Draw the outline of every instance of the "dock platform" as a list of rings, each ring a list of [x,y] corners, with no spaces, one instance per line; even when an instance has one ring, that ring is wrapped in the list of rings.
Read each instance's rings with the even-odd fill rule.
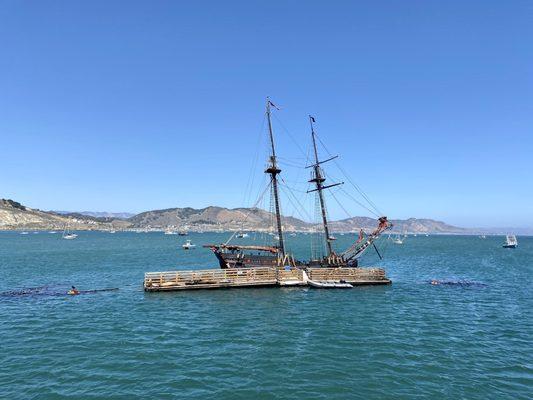
[[[263,267],[265,268],[219,269],[192,270],[157,272],[146,272],[144,279],[144,290],[149,292],[156,291],[174,291],[185,290],[248,287],[307,286],[306,278],[319,281],[344,281],[353,285],[382,285],[391,284],[390,280],[386,278],[384,270],[379,268],[310,268],[305,271],[301,269],[294,269],[288,270]]]

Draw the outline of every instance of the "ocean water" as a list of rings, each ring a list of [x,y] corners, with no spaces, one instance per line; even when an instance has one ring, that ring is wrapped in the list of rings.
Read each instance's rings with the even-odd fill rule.
[[[185,238],[155,234],[80,232],[77,240],[61,240],[60,234],[1,232],[0,243],[0,399],[126,399],[145,398],[168,399],[358,399],[533,399],[533,300],[532,296],[533,238],[519,237],[518,249],[501,249],[503,237],[429,236],[409,237],[402,246],[383,240],[380,246],[385,258],[382,262],[370,252],[363,264],[384,266],[394,284],[386,287],[362,287],[349,290],[284,289],[274,288],[155,293],[142,292],[143,272],[148,271],[217,267],[212,253],[200,247],[187,253],[179,247]],[[309,254],[308,236],[287,237],[290,247],[303,258]],[[64,294],[71,284],[83,289],[119,287],[119,291],[70,296]],[[226,234],[191,234],[189,238],[198,245],[225,240]],[[353,238],[340,235],[336,245],[341,247]],[[431,278],[459,284],[429,285]]]

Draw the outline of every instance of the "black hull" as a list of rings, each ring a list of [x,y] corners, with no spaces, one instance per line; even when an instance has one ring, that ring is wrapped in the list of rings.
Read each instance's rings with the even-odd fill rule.
[[[248,254],[237,252],[223,252],[219,250],[213,250],[219,262],[220,269],[235,268],[255,268],[268,267],[272,268],[279,267],[278,262],[278,255],[268,254],[263,255],[259,254]],[[335,263],[327,262],[327,258],[322,260],[315,260],[308,262],[295,261],[295,266],[298,268],[318,268],[325,267],[329,268],[342,267],[349,267],[354,268],[358,266],[357,260],[351,263],[341,262]]]

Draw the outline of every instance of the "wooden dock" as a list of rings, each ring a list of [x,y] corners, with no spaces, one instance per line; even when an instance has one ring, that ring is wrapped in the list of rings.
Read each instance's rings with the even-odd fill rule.
[[[157,272],[146,272],[144,279],[144,291],[169,291],[245,287],[307,286],[306,275],[312,280],[323,281],[344,281],[356,285],[382,285],[392,283],[385,276],[385,270],[377,268],[308,268],[305,275],[303,269],[294,269],[288,270],[263,267],[265,268],[219,269],[195,270]]]

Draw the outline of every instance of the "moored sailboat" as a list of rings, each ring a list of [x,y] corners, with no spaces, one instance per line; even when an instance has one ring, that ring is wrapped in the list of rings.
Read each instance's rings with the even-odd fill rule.
[[[75,239],[79,236],[77,234],[70,232],[69,226],[70,225],[66,224],[61,238],[69,240]]]

